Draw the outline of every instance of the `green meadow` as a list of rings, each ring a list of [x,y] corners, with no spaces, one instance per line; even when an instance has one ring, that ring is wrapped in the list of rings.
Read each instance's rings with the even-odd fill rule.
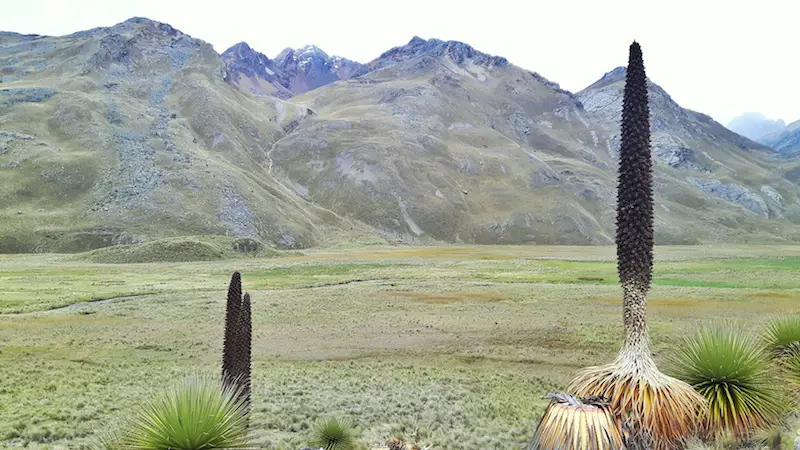
[[[0,444],[38,449],[85,448],[95,432],[131,412],[141,401],[171,382],[193,372],[218,373],[221,356],[226,287],[234,269],[242,272],[244,287],[253,297],[253,414],[251,420],[256,442],[264,448],[297,450],[305,444],[315,422],[334,413],[348,416],[357,424],[365,446],[379,447],[389,437],[400,433],[440,449],[519,449],[530,439],[546,403],[541,396],[564,385],[578,368],[611,360],[621,345],[621,299],[613,247],[473,246],[367,248],[225,256],[211,261],[107,264],[96,254],[0,255]],[[755,334],[767,319],[780,314],[800,312],[800,246],[689,246],[657,248],[653,287],[647,308],[655,357],[659,363],[695,330],[714,321],[729,320]],[[789,449],[796,430],[785,430],[784,446]]]

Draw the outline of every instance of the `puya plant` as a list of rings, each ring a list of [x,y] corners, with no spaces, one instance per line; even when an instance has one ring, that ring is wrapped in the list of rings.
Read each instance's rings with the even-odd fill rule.
[[[619,277],[623,293],[624,342],[616,359],[611,364],[585,368],[578,373],[568,386],[568,391],[578,397],[603,399],[619,420],[612,423],[609,417],[589,428],[580,426],[574,422],[586,421],[588,413],[583,412],[583,406],[575,406],[568,417],[554,413],[555,408],[564,408],[564,403],[551,400],[543,418],[555,418],[540,423],[536,436],[566,432],[616,434],[619,426],[625,434],[625,449],[641,448],[665,450],[681,447],[683,440],[695,431],[698,415],[705,407],[705,400],[688,383],[663,375],[652,358],[646,318],[646,297],[651,285],[653,264],[653,190],[647,81],[640,44],[634,42],[630,47],[623,101],[619,171],[617,190],[617,225],[616,240]],[[555,449],[564,447],[548,446],[541,438],[533,449]],[[615,448],[616,440],[610,440],[602,448]],[[581,438],[573,435],[572,443]]]
[[[234,272],[228,290],[223,349],[222,382],[205,376],[191,376],[183,382],[155,396],[149,400],[112,432],[98,433],[92,448],[97,450],[108,449],[171,450],[197,450],[219,448],[251,448],[248,437],[248,420],[251,394],[251,343],[252,339],[251,306],[249,293],[242,295],[240,272]]]
[[[551,402],[540,422],[533,439],[529,445],[527,450],[546,449],[582,449],[605,450],[624,450],[624,438],[618,415],[611,408],[606,399],[596,398],[578,398],[562,393],[550,393],[544,398],[549,398]]]
[[[794,315],[785,315],[771,319],[765,327],[762,337],[767,353],[777,366],[780,375],[785,383],[788,390],[792,395],[792,399],[796,405],[800,405],[800,316]]]
[[[675,376],[689,383],[708,401],[708,411],[701,419],[701,436],[708,441],[724,435],[740,441],[752,438],[756,433],[778,425],[786,405],[784,396],[769,360],[758,340],[729,324],[719,324],[701,329],[696,336],[687,338],[676,355],[672,357],[672,368]]]
[[[252,448],[248,439],[247,420],[247,406],[240,388],[229,385],[222,387],[215,378],[200,376],[191,376],[183,382],[163,392],[147,402],[139,410],[120,437],[115,449],[146,450],[173,450],[242,449]]]
[[[223,344],[222,373],[222,385],[236,390],[242,398],[246,409],[249,409],[251,398],[251,367],[252,333],[251,301],[248,293],[242,294],[241,275],[238,271],[233,273],[228,289]]]
[[[313,431],[311,444],[318,448],[326,450],[355,450],[358,445],[357,430],[349,420],[341,417],[333,416],[318,422]]]

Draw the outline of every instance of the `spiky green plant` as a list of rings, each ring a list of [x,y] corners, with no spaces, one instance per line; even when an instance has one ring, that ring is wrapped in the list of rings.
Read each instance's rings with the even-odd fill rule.
[[[92,450],[121,450],[123,443],[123,425],[124,421],[118,421],[114,423],[108,423],[102,428],[96,431],[91,442],[88,447]]]
[[[800,316],[792,315],[786,315],[770,320],[767,324],[763,336],[766,347],[775,357],[780,357],[800,353]]]
[[[146,403],[133,418],[122,434],[120,448],[135,450],[192,450],[215,449],[238,449],[251,448],[248,439],[246,406],[240,391],[231,385],[221,386],[219,381],[208,377],[194,375],[158,395]]]
[[[781,392],[770,363],[757,340],[728,324],[709,327],[698,332],[696,336],[687,339],[672,362],[674,374],[694,387],[707,401],[708,409],[702,420],[702,434],[708,439],[724,433],[729,433],[738,439],[749,439],[756,430],[778,424],[784,406]]]
[[[786,370],[787,380],[794,386],[791,386],[795,389],[800,389],[800,352],[793,352],[785,357],[784,364],[785,372]]]
[[[640,45],[635,42],[629,47],[629,59],[624,90],[617,200],[617,231],[616,238],[619,276],[623,292],[623,322],[625,333],[623,346],[616,360],[612,364],[582,369],[567,387],[572,394],[583,397],[598,396],[608,399],[611,408],[619,414],[630,429],[627,446],[663,450],[682,446],[682,441],[694,431],[698,412],[704,407],[704,400],[688,384],[660,373],[651,356],[646,318],[646,296],[651,284],[653,260],[653,202],[652,169],[647,81]]]
[[[319,422],[314,429],[310,444],[328,450],[354,450],[358,443],[356,429],[350,421],[341,417],[331,417]]]
[[[251,300],[247,292],[242,297],[241,278],[239,271],[233,273],[229,286],[227,298],[226,313],[223,347],[222,378],[223,384],[234,386],[243,398],[245,403],[245,408],[249,409],[251,397],[251,369],[252,335]]]
[[[605,450],[621,450],[625,448],[622,426],[618,416],[614,413],[606,401],[597,398],[581,399],[562,393],[552,393],[545,397],[551,400],[550,404],[541,420],[533,439],[529,445],[527,450],[554,449],[582,449]]]

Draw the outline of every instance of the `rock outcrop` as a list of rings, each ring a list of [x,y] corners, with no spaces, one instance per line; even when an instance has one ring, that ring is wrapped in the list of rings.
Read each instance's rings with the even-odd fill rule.
[[[702,191],[730,202],[738,204],[755,213],[763,217],[769,217],[769,209],[763,198],[740,185],[736,184],[726,184],[717,179],[705,178],[697,178],[689,177],[686,180],[693,184],[702,190]]]

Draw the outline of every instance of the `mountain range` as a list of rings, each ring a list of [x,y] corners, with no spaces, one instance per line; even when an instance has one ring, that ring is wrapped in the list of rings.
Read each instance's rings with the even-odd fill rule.
[[[787,125],[783,120],[770,120],[761,113],[746,113],[734,119],[728,124],[728,128],[740,134],[763,144],[777,151],[790,156],[795,156],[800,155],[800,120],[794,122]]]
[[[573,93],[533,72],[459,42],[416,37],[364,64],[329,55],[315,46],[285,50],[272,59],[240,42],[219,55],[211,45],[162,23],[135,17],[117,25],[57,37],[0,33],[0,223],[0,252],[75,251],[188,234],[213,234],[255,238],[279,248],[376,242],[512,244],[608,244],[613,242],[616,169],[625,68],[612,69],[583,91]],[[655,164],[656,238],[659,244],[726,242],[795,242],[800,240],[800,162],[733,132],[703,114],[681,108],[662,88],[650,81],[652,140]]]

